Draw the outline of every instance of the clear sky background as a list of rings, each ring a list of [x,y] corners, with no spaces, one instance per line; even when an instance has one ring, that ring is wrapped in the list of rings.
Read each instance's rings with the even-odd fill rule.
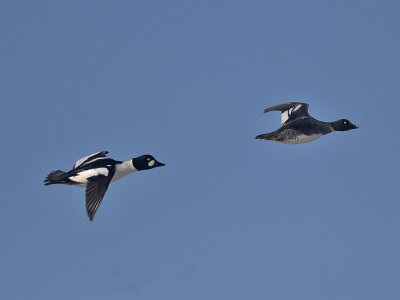
[[[1,0],[0,5],[0,86],[1,112],[0,291],[0,299],[149,299],[153,300],[332,299],[400,299],[400,244],[399,161],[400,37],[399,1],[264,1],[258,0],[234,1],[21,1]],[[78,158],[100,150],[110,150],[110,157],[121,160],[148,153],[165,163],[165,167],[130,175],[111,185],[93,223],[89,222],[85,214],[83,189],[69,186],[43,186],[42,181],[49,171],[56,169],[69,170]],[[286,101],[302,101],[310,103],[310,113],[318,119],[330,121],[346,117],[361,128],[357,130],[331,134],[309,144],[293,146],[253,139],[258,134],[275,130],[280,124],[279,113],[262,114],[264,108]]]

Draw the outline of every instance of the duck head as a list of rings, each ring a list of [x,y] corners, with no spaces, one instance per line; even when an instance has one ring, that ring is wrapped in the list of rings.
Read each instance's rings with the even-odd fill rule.
[[[160,162],[155,159],[152,155],[146,154],[147,155],[142,155],[138,157],[134,158],[132,158],[132,163],[135,168],[140,171],[142,170],[146,170],[158,167],[164,166],[165,164]]]
[[[359,127],[350,122],[349,120],[345,119],[342,119],[332,122],[331,123],[332,128],[336,131],[346,131],[359,128]]]

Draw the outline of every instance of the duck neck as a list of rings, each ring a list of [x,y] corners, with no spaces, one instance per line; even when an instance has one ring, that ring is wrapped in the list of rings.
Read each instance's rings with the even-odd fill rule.
[[[115,181],[133,172],[137,171],[137,170],[133,165],[131,160],[126,160],[128,161],[124,161],[118,164],[116,164],[115,174],[112,180],[113,181]]]

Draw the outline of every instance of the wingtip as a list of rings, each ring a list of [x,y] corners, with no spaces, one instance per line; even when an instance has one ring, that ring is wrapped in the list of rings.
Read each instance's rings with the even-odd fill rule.
[[[263,110],[263,113],[266,113],[271,111],[270,108],[267,108]]]

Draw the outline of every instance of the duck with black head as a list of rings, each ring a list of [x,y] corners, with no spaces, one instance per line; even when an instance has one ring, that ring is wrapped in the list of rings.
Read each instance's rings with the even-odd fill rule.
[[[95,215],[107,190],[110,183],[120,179],[125,176],[133,172],[147,170],[166,165],[158,161],[151,155],[148,154],[139,156],[125,161],[118,161],[107,157],[108,151],[102,151],[84,157],[78,160],[70,171],[66,172],[59,170],[49,173],[44,181],[44,185],[61,184],[86,187],[86,210],[90,221],[93,221]]]
[[[257,135],[255,139],[262,139],[280,142],[287,144],[298,144],[310,142],[334,131],[346,131],[358,128],[358,127],[346,119],[342,119],[332,122],[324,122],[311,117],[308,112],[309,105],[307,103],[297,102],[288,102],[271,107],[264,110],[264,114],[271,111],[281,111],[281,127],[274,132]]]

